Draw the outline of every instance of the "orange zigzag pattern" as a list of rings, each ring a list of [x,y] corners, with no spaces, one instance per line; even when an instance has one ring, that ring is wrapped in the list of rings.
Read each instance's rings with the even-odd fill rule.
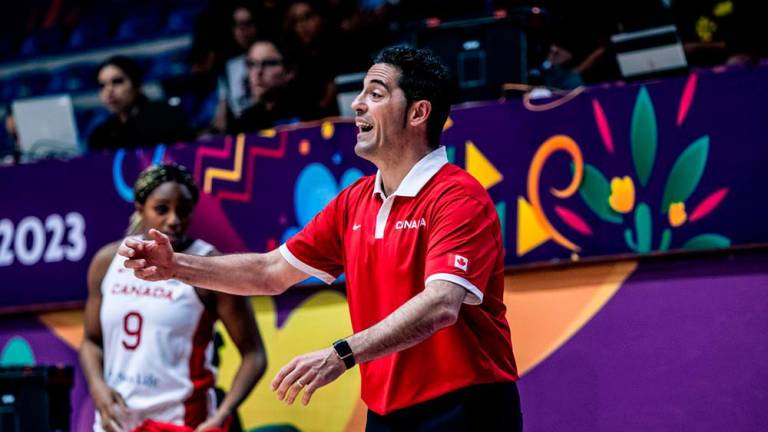
[[[241,134],[237,138],[234,166],[231,170],[211,167],[206,168],[204,178],[202,178],[203,166],[203,159],[208,157],[218,159],[232,159],[232,136],[225,137],[224,147],[220,149],[208,147],[199,147],[196,152],[195,159],[195,177],[197,182],[203,185],[203,192],[212,194],[212,184],[214,179],[237,183],[242,179],[243,165],[243,153],[245,146],[245,136]],[[253,184],[255,168],[254,164],[256,156],[277,159],[283,158],[286,152],[288,137],[288,131],[279,132],[278,145],[276,149],[260,147],[249,145],[247,161],[245,165],[245,180],[246,184],[244,192],[228,191],[224,190],[216,191],[215,195],[223,200],[230,200],[242,202],[247,202],[251,200],[253,195]]]

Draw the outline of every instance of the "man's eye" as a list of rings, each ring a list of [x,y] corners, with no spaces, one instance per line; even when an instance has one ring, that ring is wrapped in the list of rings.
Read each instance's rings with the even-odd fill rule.
[[[159,205],[161,206],[156,206],[155,209],[156,213],[160,214],[164,214],[168,211],[168,207],[163,205]]]

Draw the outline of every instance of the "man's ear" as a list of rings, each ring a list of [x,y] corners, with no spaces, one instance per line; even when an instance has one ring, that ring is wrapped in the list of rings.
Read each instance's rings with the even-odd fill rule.
[[[427,100],[420,100],[414,102],[411,106],[409,112],[409,118],[408,120],[411,126],[418,126],[427,123],[432,109],[431,102]]]
[[[134,203],[135,207],[135,211],[139,214],[143,214],[144,205],[137,202]]]

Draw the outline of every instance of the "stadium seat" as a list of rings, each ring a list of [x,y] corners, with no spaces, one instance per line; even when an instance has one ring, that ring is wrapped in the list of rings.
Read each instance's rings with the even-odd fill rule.
[[[31,72],[20,75],[16,77],[15,85],[7,92],[10,100],[25,98],[42,95],[46,93],[50,78],[50,74],[46,72]]]
[[[63,32],[57,28],[52,28],[50,29],[44,29],[29,35],[22,44],[20,50],[20,54],[25,57],[31,57],[56,52],[62,48],[62,44]]]
[[[195,21],[202,12],[202,8],[198,7],[182,7],[184,8],[177,9],[170,13],[166,24],[165,33],[169,35],[183,34],[192,32],[194,27]]]
[[[151,66],[147,69],[147,79],[158,79],[185,74],[189,72],[188,59],[189,54],[186,49],[182,49],[163,54],[155,58]]]
[[[68,48],[78,50],[87,49],[104,44],[108,39],[110,28],[109,20],[102,17],[90,17],[82,20],[74,29],[71,33],[68,42]]]
[[[14,99],[18,85],[18,76],[8,76],[0,79],[0,100],[3,104],[10,103]]]
[[[146,14],[137,15],[133,15],[126,18],[120,23],[115,37],[115,41],[120,42],[125,42],[151,38],[160,34],[162,30],[161,19],[156,13],[147,12]]]
[[[84,64],[77,64],[63,67],[53,72],[47,89],[48,93],[73,92],[79,92],[89,90],[93,90],[97,88],[96,71],[96,65],[89,63]]]

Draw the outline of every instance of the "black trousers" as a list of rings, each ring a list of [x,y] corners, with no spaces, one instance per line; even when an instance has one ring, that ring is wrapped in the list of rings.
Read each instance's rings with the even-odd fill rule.
[[[471,386],[447,394],[426,402],[396,411],[383,416],[368,410],[366,432],[372,432],[470,432],[481,431],[518,432],[522,431],[522,417],[518,390],[515,382],[506,382]]]

